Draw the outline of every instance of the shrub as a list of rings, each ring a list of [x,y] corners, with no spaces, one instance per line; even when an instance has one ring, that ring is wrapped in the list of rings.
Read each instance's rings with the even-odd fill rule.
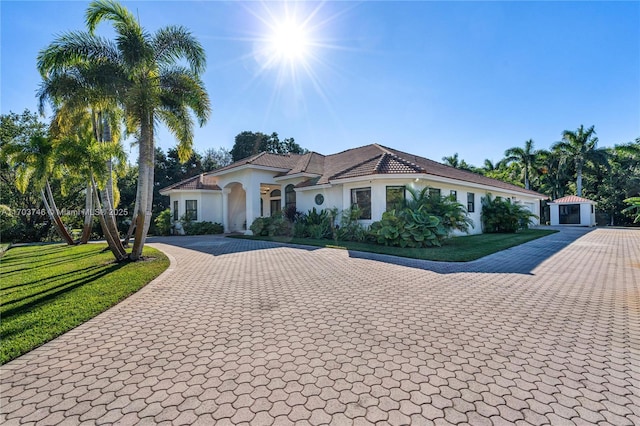
[[[361,209],[356,206],[344,210],[341,215],[340,225],[336,232],[338,240],[345,241],[352,241],[361,242],[365,240],[367,235],[367,230],[358,220],[361,215]]]
[[[333,238],[334,234],[334,220],[335,216],[332,210],[327,210],[323,209],[319,211],[314,207],[305,214],[299,215],[296,222],[293,227],[295,236],[297,237],[318,239]]]
[[[442,242],[446,238],[448,234],[447,230],[443,227],[439,218],[425,211],[424,205],[416,210],[409,208],[405,208],[399,211],[395,210],[391,210],[383,213],[381,220],[373,223],[369,232],[376,242],[383,245],[416,248],[436,246],[440,246]]]
[[[224,228],[222,224],[207,221],[193,222],[189,221],[183,223],[183,228],[186,235],[202,235],[221,234],[224,232]]]
[[[172,227],[172,217],[170,209],[166,209],[159,214],[154,221],[157,233],[160,235],[170,235]]]
[[[510,199],[503,199],[499,197],[492,198],[491,194],[487,194],[482,200],[482,210],[481,214],[482,218],[483,231],[487,233],[514,233],[521,229],[527,229],[532,222],[532,218],[538,217],[522,205],[516,203],[512,203]]]
[[[424,211],[440,218],[441,224],[449,234],[452,230],[457,230],[468,233],[470,228],[474,227],[473,222],[468,216],[468,212],[464,206],[456,200],[450,197],[446,197],[429,195],[429,188],[425,187],[419,191],[410,187],[406,188],[411,195],[412,199],[406,202],[406,206],[415,212],[422,207]]]
[[[294,205],[290,205],[283,210],[283,213],[284,217],[292,223],[296,223],[304,214],[296,209]]]
[[[255,219],[250,228],[254,235],[261,236],[291,236],[293,225],[283,216],[282,212],[278,212],[270,217],[260,217]]]

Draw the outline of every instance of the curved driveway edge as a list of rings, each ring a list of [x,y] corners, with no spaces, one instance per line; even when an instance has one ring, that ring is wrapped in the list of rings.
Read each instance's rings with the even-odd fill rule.
[[[640,230],[598,229],[579,235],[570,235],[575,229],[566,230],[467,264],[440,264],[441,271],[425,263],[337,250],[208,237],[171,238],[152,244],[172,257],[170,269],[133,296],[85,324],[2,367],[0,394],[0,423],[5,424],[423,424],[640,424]]]

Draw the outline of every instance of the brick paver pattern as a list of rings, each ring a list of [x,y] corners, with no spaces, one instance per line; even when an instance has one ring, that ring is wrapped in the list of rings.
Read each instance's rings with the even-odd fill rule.
[[[446,424],[495,425],[506,424],[597,424],[640,425],[640,231],[623,229],[569,230],[470,263],[458,264],[394,260],[390,257],[213,237],[172,238],[153,244],[172,256],[172,268],[137,294],[78,328],[2,367],[0,424],[220,424],[345,424]]]

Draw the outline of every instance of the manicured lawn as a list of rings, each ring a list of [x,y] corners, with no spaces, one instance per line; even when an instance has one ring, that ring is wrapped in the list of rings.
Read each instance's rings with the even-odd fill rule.
[[[148,259],[139,262],[115,264],[111,253],[104,244],[91,244],[72,247],[59,244],[15,247],[7,251],[0,261],[0,365],[41,345],[90,319],[134,293],[161,273],[170,265],[165,254],[146,246],[143,253]]]
[[[442,247],[422,248],[421,249],[392,247],[373,244],[340,241],[307,239],[303,238],[240,236],[229,236],[233,238],[245,238],[296,244],[335,248],[392,255],[427,260],[461,262],[475,260],[488,255],[557,232],[553,230],[530,229],[513,234],[485,234],[452,238],[446,241]]]

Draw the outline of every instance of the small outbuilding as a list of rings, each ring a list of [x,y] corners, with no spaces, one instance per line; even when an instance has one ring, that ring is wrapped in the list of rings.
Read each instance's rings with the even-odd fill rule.
[[[549,203],[550,211],[550,225],[596,226],[595,201],[572,195],[553,200]]]

